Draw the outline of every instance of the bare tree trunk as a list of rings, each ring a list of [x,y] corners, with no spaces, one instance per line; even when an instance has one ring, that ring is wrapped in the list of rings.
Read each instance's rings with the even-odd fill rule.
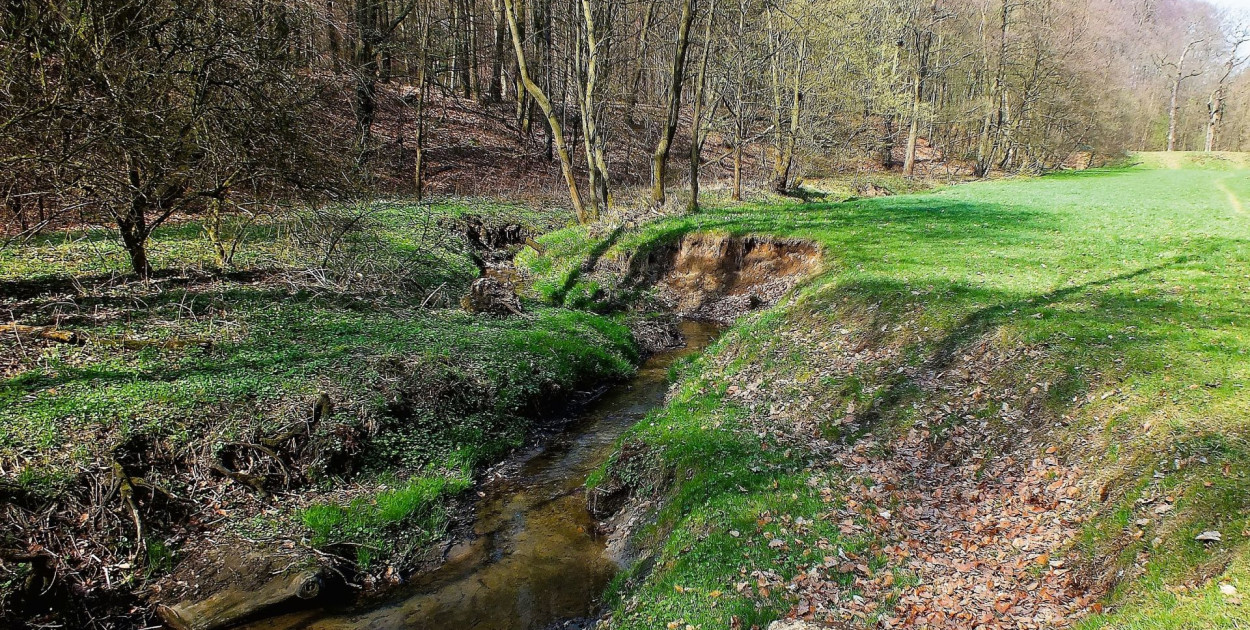
[[[1170,152],[1174,151],[1175,146],[1178,106],[1179,89],[1181,84],[1180,72],[1179,71],[1172,82],[1168,117],[1168,127],[1166,151]]]
[[[555,65],[553,51],[553,27],[552,0],[538,0],[536,4],[531,5],[534,11],[533,22],[537,46],[537,61],[541,69],[541,78],[539,85],[544,94],[550,95],[553,89],[552,80],[553,69]],[[545,141],[546,149],[546,159],[552,162],[554,146],[552,137],[548,136]],[[533,117],[532,107],[529,116]],[[532,125],[532,120],[526,124]]]
[[[731,201],[742,201],[742,186],[743,150],[740,135],[735,141],[733,149],[733,178],[731,194]]]
[[[230,252],[226,246],[223,233],[224,229],[224,218],[222,210],[222,200],[218,198],[211,198],[208,202],[205,218],[202,224],[205,233],[212,246],[215,260],[219,269],[225,269],[230,266],[232,262]]]
[[[690,181],[691,195],[687,208],[687,212],[696,212],[699,207],[699,174],[702,144],[704,135],[702,126],[704,93],[712,40],[712,30],[715,18],[716,8],[716,0],[710,0],[703,32],[704,46],[695,85],[695,92],[693,96],[693,106],[691,130],[690,165]]]
[[[504,0],[505,9],[515,51],[520,79],[525,90],[546,116],[556,151],[559,157],[562,171],[570,193],[570,198],[579,222],[588,223],[594,219],[593,215],[587,212],[580,195],[573,169],[570,154],[565,145],[563,130],[556,114],[548,98],[530,76],[525,59],[521,36],[514,7],[514,0]]]
[[[914,175],[914,171],[918,136],[918,129],[920,117],[920,106],[924,79],[922,71],[918,70],[914,73],[911,100],[910,122],[903,170],[905,176],[910,177]]]
[[[628,99],[625,111],[625,120],[631,127],[637,124],[634,118],[634,112],[637,105],[642,80],[645,69],[647,49],[652,22],[659,0],[649,0],[642,22],[638,51],[638,59],[631,83],[631,88],[628,94]]]
[[[341,36],[338,29],[338,21],[335,15],[335,5],[334,0],[327,0],[326,7],[326,15],[327,33],[329,50],[332,61],[334,71],[337,72],[341,71],[342,59],[341,51],[342,45]]]
[[[491,77],[487,97],[490,103],[500,103],[502,99],[503,85],[503,78],[504,52],[507,33],[507,27],[502,12],[501,0],[492,0],[492,8],[494,28],[494,34],[492,56]]]
[[[370,136],[376,110],[376,84],[378,76],[378,65],[374,46],[377,38],[378,21],[376,0],[356,0],[354,17],[357,34],[352,51],[354,70],[356,78],[354,110],[361,147],[367,146]]]
[[[1168,130],[1166,151],[1171,152],[1175,150],[1177,126],[1177,120],[1179,109],[1179,92],[1184,79],[1197,75],[1197,73],[1185,74],[1183,68],[1186,58],[1193,47],[1202,40],[1188,42],[1175,63],[1175,73],[1172,77],[1168,115]]]
[[[1215,151],[1218,132],[1218,128],[1222,120],[1223,112],[1224,87],[1221,83],[1212,93],[1208,102],[1208,119],[1206,127],[1206,134],[1204,147],[1204,151],[1209,152]]]
[[[997,136],[1002,127],[1003,120],[1004,100],[1003,90],[1005,69],[1007,61],[1007,39],[1011,6],[1009,0],[1002,0],[998,55],[993,84],[987,95],[987,104],[993,104],[987,107],[979,138],[975,171],[978,176],[984,177],[990,170],[997,148]],[[988,55],[987,53],[985,67],[989,71]]]
[[[379,75],[378,47],[389,39],[395,30],[416,7],[417,0],[411,0],[392,17],[384,18],[381,12],[380,0],[356,0],[353,15],[356,28],[356,37],[353,43],[352,59],[356,76],[355,97],[353,104],[361,148],[368,145],[376,112],[376,85]]]
[[[585,26],[585,36],[587,55],[585,67],[585,83],[582,89],[580,108],[582,115],[583,132],[590,184],[597,212],[607,211],[611,203],[608,171],[606,165],[604,141],[598,129],[597,120],[598,113],[596,98],[600,52],[600,43],[597,32],[595,12],[591,0],[580,0]]]
[[[1247,40],[1241,39],[1233,42],[1229,56],[1224,65],[1224,71],[1218,81],[1216,89],[1212,93],[1208,102],[1208,117],[1204,150],[1208,152],[1215,151],[1218,139],[1219,129],[1223,119],[1225,105],[1224,101],[1226,96],[1226,83],[1237,63],[1237,49]]]
[[[930,71],[930,56],[935,35],[934,28],[936,24],[940,20],[937,0],[933,0],[929,6],[927,13],[914,15],[915,22],[910,30],[911,41],[913,48],[914,60],[909,131],[904,163],[904,175],[911,178],[914,174],[922,102],[926,80]]]
[[[515,80],[516,116],[517,126],[519,135],[524,137],[529,129],[528,123],[529,95],[518,67],[518,71]],[[525,0],[515,0],[514,5],[504,1],[505,18],[511,29],[515,23],[518,33],[512,39],[524,42],[526,38],[525,22],[520,12],[526,8]],[[524,56],[515,57],[518,61]]]
[[[148,259],[147,244],[150,228],[147,224],[147,208],[146,195],[138,194],[122,209],[113,211],[123,245],[128,254],[133,272],[140,277],[145,279],[150,276],[152,269]],[[129,170],[131,182],[137,185],[139,181],[136,169],[132,166]]]
[[[806,33],[800,37],[793,71],[792,84],[792,94],[789,127],[779,154],[773,175],[773,188],[775,192],[784,193],[789,191],[791,182],[791,174],[794,155],[800,123],[803,99],[802,86],[802,80],[805,63],[807,40]]]
[[[421,21],[421,34],[418,54],[417,83],[417,99],[415,107],[416,130],[415,135],[414,176],[415,196],[418,202],[422,201],[424,194],[424,168],[425,130],[428,54],[430,35],[430,21],[432,17],[430,10]]]
[[[668,97],[668,113],[667,120],[657,147],[652,157],[652,201],[657,205],[662,205],[666,200],[665,183],[667,159],[679,120],[680,109],[686,58],[689,42],[689,32],[694,12],[694,0],[683,0],[671,73],[671,79]]]
[[[884,132],[881,142],[880,153],[880,160],[883,167],[890,170],[894,165],[893,152],[895,145],[895,116],[892,114],[886,114],[883,122]]]
[[[740,48],[735,60],[736,70],[734,111],[732,111],[734,127],[733,166],[733,178],[731,196],[732,201],[742,201],[742,192],[743,145],[746,136],[745,121],[745,107],[744,96],[746,77],[746,56]],[[744,0],[739,0],[739,10],[736,37],[735,41],[741,42],[745,39],[747,10]]]
[[[780,37],[776,30],[776,26],[774,22],[772,5],[768,5],[765,12],[767,31],[768,57],[773,101],[771,111],[775,158],[774,171],[776,171],[780,161],[784,139],[784,130],[781,123],[781,114],[783,103],[783,95],[781,82]]]
[[[146,243],[147,236],[140,230],[119,221],[119,226],[122,239],[130,260],[133,272],[140,277],[145,279],[150,276],[152,269],[148,259]]]
[[[470,97],[480,102],[482,98],[482,94],[480,82],[480,71],[478,57],[478,48],[479,44],[477,22],[477,16],[475,10],[475,0],[467,0],[465,5],[466,9],[465,14],[468,30],[465,50],[469,72],[469,89]]]
[[[449,62],[450,88],[452,92],[459,90],[462,83],[461,78],[462,71],[460,51],[461,47],[460,34],[460,0],[449,0],[449,33],[451,40],[451,51]]]

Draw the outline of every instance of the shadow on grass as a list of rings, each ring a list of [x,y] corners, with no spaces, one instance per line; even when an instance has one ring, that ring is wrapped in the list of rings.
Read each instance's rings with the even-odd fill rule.
[[[732,208],[717,209],[647,228],[643,235],[648,242],[660,243],[670,242],[692,232],[720,230],[733,235],[758,234],[803,238],[824,244],[841,252],[857,249],[869,251],[877,247],[896,244],[898,239],[908,239],[920,244],[958,243],[965,245],[986,242],[1007,245],[1032,242],[1060,227],[1059,219],[1052,214],[1014,205],[945,199],[926,195],[887,197],[838,203],[828,203],[748,209]]]
[[[32,279],[12,280],[0,280],[0,295],[20,300],[30,299],[42,296],[71,295],[85,295],[90,296],[103,290],[119,288],[129,284],[154,283],[167,287],[185,288],[216,281],[247,283],[259,281],[282,273],[281,269],[254,269],[219,272],[203,271],[189,273],[185,270],[163,269],[154,271],[146,282],[133,273],[107,273],[71,276],[67,275],[44,276]]]
[[[976,345],[999,329],[1010,328],[1016,347],[1045,348],[1042,357],[1011,356],[1009,347],[1003,363],[980,367],[996,372],[975,374],[978,379],[1008,378],[1005,387],[1029,389],[1034,381],[1049,380],[1049,390],[1031,399],[1055,414],[1067,413],[1075,398],[1086,394],[1095,379],[1111,377],[1127,368],[1140,375],[1165,370],[1196,374],[1218,372],[1235,359],[1216,341],[1221,333],[1250,327],[1250,313],[1230,311],[1215,319],[1207,305],[1157,289],[1153,276],[1171,271],[1183,273],[1186,265],[1196,262],[1191,256],[1179,256],[1169,260],[1050,291],[1022,295],[961,284],[947,285],[939,305],[919,307],[959,311],[961,305],[990,304],[967,312],[936,339],[909,344],[902,354],[876,368],[889,375],[869,405],[863,405],[854,422],[867,431],[892,417],[904,417],[918,397],[926,396],[923,382],[897,369],[909,362],[927,376],[936,376],[958,365],[962,357],[979,354]],[[808,297],[803,309],[812,313],[833,312],[846,317],[866,317],[857,327],[857,344],[870,347],[889,343],[887,329],[909,316],[917,306],[907,284],[886,279],[854,282]],[[1029,421],[1039,426],[1048,419],[1038,416]]]
[[[950,366],[961,350],[969,343],[979,338],[992,329],[996,328],[1021,309],[1038,308],[1037,303],[1045,304],[1062,301],[1072,296],[1127,281],[1187,262],[1187,257],[1179,257],[1171,261],[1141,268],[1101,279],[1074,285],[1057,290],[993,305],[970,313],[939,342],[928,364],[931,369],[940,370]]]
[[[598,242],[592,247],[585,260],[570,271],[559,289],[552,293],[552,299],[555,304],[563,304],[568,293],[576,286],[582,275],[593,271],[604,254],[614,246],[624,232],[626,224],[622,223],[612,230],[608,236]]]

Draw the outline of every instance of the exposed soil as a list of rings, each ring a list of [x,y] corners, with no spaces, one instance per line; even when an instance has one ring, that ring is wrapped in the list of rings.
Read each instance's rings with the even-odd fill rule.
[[[821,256],[816,246],[807,241],[750,236],[741,237],[704,233],[686,235],[678,242],[654,249],[630,262],[631,276],[642,284],[656,287],[666,309],[687,318],[726,323],[745,313],[773,305],[802,279],[818,270]]]

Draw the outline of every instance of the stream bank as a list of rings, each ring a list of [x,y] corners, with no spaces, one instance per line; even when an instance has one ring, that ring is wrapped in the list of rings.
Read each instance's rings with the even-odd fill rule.
[[[578,413],[563,432],[530,447],[491,470],[478,490],[472,534],[449,548],[444,565],[394,590],[385,601],[357,608],[322,608],[290,613],[243,626],[250,629],[467,628],[486,630],[522,630],[561,627],[597,616],[598,600],[619,567],[607,551],[607,536],[587,506],[584,480],[610,456],[618,437],[664,403],[668,389],[668,369],[675,362],[706,347],[720,333],[717,325],[687,320],[678,324],[686,343],[683,349],[655,354],[645,362],[632,379],[612,387]]]

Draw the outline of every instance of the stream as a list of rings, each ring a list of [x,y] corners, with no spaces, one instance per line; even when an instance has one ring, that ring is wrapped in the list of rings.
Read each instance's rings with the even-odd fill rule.
[[[597,524],[587,508],[583,486],[587,477],[611,455],[615,442],[625,431],[663,403],[668,389],[667,368],[680,357],[702,350],[720,333],[717,325],[683,320],[679,328],[687,343],[684,348],[651,356],[630,381],[615,385],[581,411],[564,432],[518,453],[503,467],[509,473],[492,476],[478,488],[482,494],[474,510],[473,536],[450,549],[445,564],[396,588],[390,598],[363,608],[343,610],[314,609],[275,617],[245,626],[254,630],[307,629],[535,630],[580,625],[576,621],[592,619],[598,612],[598,599],[619,567],[606,555],[604,538],[595,534]]]

